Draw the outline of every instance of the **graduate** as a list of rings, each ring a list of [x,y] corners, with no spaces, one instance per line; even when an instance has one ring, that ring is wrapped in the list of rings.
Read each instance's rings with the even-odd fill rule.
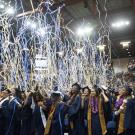
[[[44,135],[64,135],[65,124],[64,120],[68,110],[67,105],[63,102],[62,101],[64,96],[63,95],[59,90],[56,90],[57,89],[59,88],[55,88],[54,87],[55,91],[52,92],[51,97],[52,104],[51,107],[48,117],[47,121]]]
[[[5,118],[5,111],[3,111],[8,109],[5,107],[9,107],[7,105],[9,100],[9,96],[11,92],[9,91],[11,90],[6,89],[2,89],[2,91],[0,93],[0,135],[4,135],[5,133],[5,127],[6,123]]]
[[[2,108],[4,116],[4,124],[5,122],[4,129],[4,135],[19,135],[20,133],[20,126],[21,122],[20,115],[20,110],[22,106],[21,101],[21,93],[19,88],[15,88],[14,90],[15,92],[14,96],[10,96],[9,94],[8,100],[7,100],[2,104]]]
[[[129,99],[126,105],[126,107],[124,121],[125,135],[134,135],[135,133],[135,98],[131,99]]]
[[[105,111],[109,109],[107,109],[110,105],[108,97],[105,95],[104,91],[100,89],[96,86],[95,86],[91,89],[91,93],[89,99],[88,104],[86,104],[85,109],[85,117],[87,120],[87,127],[88,131],[86,135],[105,135],[107,132],[106,123],[107,125],[108,120],[112,119],[111,118],[112,117],[107,115],[108,113],[110,114],[112,113],[108,112]],[[108,118],[109,116],[110,118]]]
[[[32,93],[30,92],[25,92],[27,93],[23,92],[22,92],[21,96],[22,94],[22,99],[23,105],[21,109],[21,116],[20,114],[21,120],[21,124],[20,135],[32,135],[32,118],[33,118],[31,105],[32,103]]]
[[[33,98],[34,96],[34,100],[35,106],[33,112],[33,123],[34,123],[33,127],[35,131],[35,135],[44,135],[44,131],[46,126],[47,116],[48,118],[47,114],[47,110],[46,107],[44,103],[44,98],[39,92],[35,92],[37,93],[34,93]]]
[[[81,117],[80,116],[81,119],[80,120],[81,124],[80,122],[81,128],[80,126],[81,130],[81,134],[83,135],[86,135],[87,133],[87,121],[85,119],[85,107],[88,102],[88,101],[90,94],[90,90],[88,86],[87,86],[83,88],[82,87],[81,101],[80,115]]]
[[[68,102],[67,103],[69,108],[68,113],[69,120],[70,126],[69,135],[82,135],[81,124],[81,117],[82,117],[80,113],[82,112],[80,112],[81,106],[81,96],[80,92],[81,88],[79,84],[75,83],[76,84],[73,84],[71,89],[70,98]]]
[[[129,112],[133,109],[131,108],[127,110],[126,109],[126,107],[127,104],[128,106],[129,107],[131,103],[133,103],[132,100],[130,102],[130,98],[131,100],[132,98],[131,94],[132,90],[129,86],[123,86],[119,88],[119,94],[115,103],[115,120],[117,125],[116,128],[116,133],[119,135],[124,135],[125,133],[125,128],[130,128],[129,127],[129,124],[128,126],[129,122],[128,124],[125,124],[125,126],[124,128],[124,123],[126,123],[126,121],[129,121],[129,119],[127,118],[131,118],[133,114],[132,113],[131,117],[128,116],[128,117],[125,117],[125,111],[126,110],[126,113],[127,115],[128,110],[130,111]],[[132,127],[131,124],[130,126]],[[125,121],[124,119],[125,118]]]

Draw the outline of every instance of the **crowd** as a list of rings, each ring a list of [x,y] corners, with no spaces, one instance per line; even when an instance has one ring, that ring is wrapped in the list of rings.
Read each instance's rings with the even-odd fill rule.
[[[135,60],[133,59],[129,61],[128,66],[128,71],[131,72],[135,72]]]
[[[46,93],[44,97],[37,89],[35,92],[27,91],[23,91],[18,88],[14,88],[12,91],[6,88],[1,89],[0,96],[0,135],[66,135],[64,134],[73,135],[135,135],[135,106],[134,89],[128,85],[120,86],[117,91],[113,89],[109,89],[103,86],[99,87],[95,85],[90,88],[88,86],[83,88],[77,83],[72,85],[71,89],[66,91],[63,95],[56,86],[49,97]]]

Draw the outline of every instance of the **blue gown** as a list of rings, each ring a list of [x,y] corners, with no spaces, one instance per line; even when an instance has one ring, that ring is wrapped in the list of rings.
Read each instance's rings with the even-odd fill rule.
[[[67,111],[67,107],[62,101],[60,104],[59,102],[54,113],[52,121],[50,130],[49,135],[64,135],[64,131],[65,125],[64,121],[65,119],[65,114],[66,116],[68,109]]]
[[[15,100],[12,100],[10,103],[8,100],[4,102],[2,106],[3,110],[4,118],[4,124],[5,122],[4,129],[4,135],[19,135],[20,133],[21,120],[20,117],[20,109],[18,105],[15,101]],[[20,99],[16,98],[15,98],[17,102],[18,101],[20,104]]]
[[[33,113],[33,127],[35,130],[35,135],[44,135],[45,128],[44,127],[41,116],[40,108],[37,104],[36,106]],[[51,105],[51,101],[48,99],[45,100],[47,101],[43,104],[45,105],[47,109],[42,111],[44,112],[44,113],[47,120],[48,114],[48,112]]]
[[[21,117],[20,115],[21,119],[21,126],[20,135],[32,135],[32,129],[33,131],[32,122],[32,117],[33,119],[32,115],[32,111],[31,107],[32,99],[30,96],[28,99],[28,101],[27,105],[24,106],[21,111]]]
[[[74,123],[73,124],[73,128],[74,129],[70,128],[69,135],[83,135],[83,132],[81,123],[82,119],[83,115],[82,117],[82,112],[81,111],[83,110],[80,110],[81,106],[81,98],[78,94],[78,97],[77,95],[71,105],[69,105],[68,115],[69,115],[70,122]]]
[[[100,123],[99,112],[95,113],[92,112],[91,115],[92,115],[91,118],[92,130],[91,128],[92,132],[92,135],[102,135],[102,131],[101,126],[102,123]],[[102,104],[104,112],[104,114],[106,125],[107,123],[107,122],[112,120],[112,113],[111,109],[110,102],[104,103],[103,101]],[[88,99],[85,103],[85,109],[84,116],[85,114],[85,119],[87,119],[88,107]],[[87,131],[86,135],[88,135],[88,128]]]
[[[124,125],[126,130],[125,135],[134,135],[135,133],[135,99],[129,99],[127,103],[125,112]]]
[[[34,127],[35,131],[35,135],[44,135],[44,130],[45,132],[44,126],[42,120],[40,111],[40,107],[36,105],[35,109],[34,110],[33,117]]]

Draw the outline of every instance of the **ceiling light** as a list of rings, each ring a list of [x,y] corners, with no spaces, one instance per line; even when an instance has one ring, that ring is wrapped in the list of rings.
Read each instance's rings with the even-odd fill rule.
[[[38,26],[37,25],[34,21],[28,20],[27,20],[25,24],[26,26],[31,28],[34,29]]]
[[[2,4],[0,4],[0,8],[3,9],[4,9],[4,5]]]
[[[29,20],[27,20],[25,24],[27,25],[25,26],[30,26],[31,25],[31,21]]]
[[[57,54],[60,56],[58,57],[63,57],[64,53],[62,50],[61,52],[57,52]]]
[[[79,28],[77,31],[77,35],[81,36],[84,35],[84,32],[82,28]]]
[[[120,42],[120,43],[123,47],[124,48],[128,48],[130,43],[132,42],[130,41],[123,41],[125,42]]]
[[[39,28],[39,30],[37,32],[38,35],[43,37],[46,33],[47,32],[47,28]]]
[[[100,51],[104,51],[106,45],[98,45],[97,47]]]
[[[36,23],[33,22],[31,25],[31,28],[34,29],[37,27]]]
[[[127,52],[130,54],[132,52]]]
[[[76,49],[76,50],[78,54],[83,52],[83,48],[80,48]]]
[[[77,33],[76,31],[77,35],[81,36],[90,34],[92,32],[93,28],[91,27],[85,26],[87,27],[82,27],[78,28]]]
[[[120,28],[126,26],[127,26],[131,23],[128,21],[118,21],[114,23],[112,23],[112,27],[116,28]]]
[[[14,11],[13,7],[9,7],[6,11],[7,14],[12,15],[15,13],[15,9]]]
[[[131,23],[128,21],[126,21],[125,24],[128,25]]]

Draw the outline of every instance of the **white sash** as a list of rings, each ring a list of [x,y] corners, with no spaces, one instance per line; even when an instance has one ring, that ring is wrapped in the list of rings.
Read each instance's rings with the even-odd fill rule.
[[[35,107],[35,103],[33,97],[32,98],[31,108],[34,112]]]
[[[2,104],[7,100],[9,100],[9,97],[6,98],[0,101],[0,108],[2,108]]]
[[[44,112],[43,113],[42,107],[40,107],[40,111],[42,122],[44,126],[45,129],[46,126],[46,122],[47,124],[46,119]]]

